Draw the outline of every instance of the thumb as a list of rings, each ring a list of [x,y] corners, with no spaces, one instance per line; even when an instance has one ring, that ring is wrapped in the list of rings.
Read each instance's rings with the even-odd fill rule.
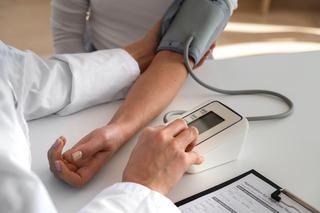
[[[200,165],[198,164],[200,164],[204,161],[204,157],[198,153],[194,151],[189,151],[191,152],[187,152],[188,156],[188,161],[189,165],[187,166],[190,166],[194,164]]]

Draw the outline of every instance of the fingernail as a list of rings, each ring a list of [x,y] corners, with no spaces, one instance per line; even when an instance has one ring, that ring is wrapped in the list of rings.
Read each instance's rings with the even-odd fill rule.
[[[82,158],[82,151],[77,151],[73,153],[72,156],[73,160],[76,161]]]
[[[196,135],[199,135],[199,131],[198,128],[194,127],[193,128],[195,129]]]
[[[61,140],[59,139],[57,139],[54,145],[55,148],[59,146],[61,142]]]
[[[199,135],[199,131],[197,127],[196,130],[197,135]]]
[[[59,161],[55,161],[55,167],[58,172],[61,172],[61,165]]]
[[[60,141],[61,139],[61,143],[62,141],[65,145],[66,141],[66,138],[64,136],[60,136],[59,139]]]
[[[180,119],[184,122],[184,124],[187,128],[188,125],[186,120],[184,119]]]

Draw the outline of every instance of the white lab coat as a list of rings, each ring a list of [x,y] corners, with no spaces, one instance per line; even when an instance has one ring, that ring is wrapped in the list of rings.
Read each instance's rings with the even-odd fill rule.
[[[135,60],[125,51],[120,49],[106,50],[87,54],[65,55],[56,55],[49,59],[43,59],[31,52],[24,52],[8,46],[0,41],[0,167],[0,212],[7,213],[21,212],[26,213],[33,212],[46,213],[57,212],[45,187],[39,178],[31,169],[31,157],[28,130],[26,121],[55,113],[66,115],[94,105],[122,98],[139,74],[139,68]],[[133,183],[118,183],[104,190],[79,212],[179,212],[172,202],[164,196],[141,185]]]

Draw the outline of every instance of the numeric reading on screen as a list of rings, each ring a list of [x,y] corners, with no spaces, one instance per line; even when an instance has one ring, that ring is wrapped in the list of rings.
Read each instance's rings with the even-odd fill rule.
[[[211,111],[193,121],[188,124],[189,126],[193,126],[197,128],[200,134],[223,122],[224,120],[224,119],[215,113]]]

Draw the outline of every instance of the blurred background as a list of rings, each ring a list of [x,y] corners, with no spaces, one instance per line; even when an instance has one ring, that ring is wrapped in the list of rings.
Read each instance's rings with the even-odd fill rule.
[[[215,58],[226,58],[251,55],[295,52],[320,50],[320,0],[239,0],[239,7],[235,12],[223,35],[219,38],[217,46],[214,52]],[[6,43],[23,50],[29,49],[43,56],[47,56],[53,53],[50,23],[50,0],[0,0],[0,39]]]

